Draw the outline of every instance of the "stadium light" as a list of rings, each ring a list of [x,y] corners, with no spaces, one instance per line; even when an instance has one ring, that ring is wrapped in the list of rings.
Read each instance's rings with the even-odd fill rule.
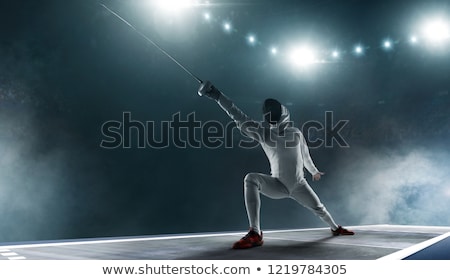
[[[386,50],[390,50],[392,47],[392,42],[389,40],[384,40],[383,43],[383,48]]]
[[[232,30],[232,26],[230,22],[224,22],[223,25],[223,30],[228,33],[230,33]]]
[[[177,14],[184,10],[185,10],[196,5],[196,2],[192,0],[157,0],[155,3],[158,8],[162,11],[166,13],[173,14]]]
[[[332,56],[332,57],[336,59],[340,57],[340,55],[339,51],[335,50],[334,51],[333,50],[331,54]]]
[[[278,53],[278,49],[276,47],[272,47],[270,50],[271,54],[273,55],[277,55]]]
[[[362,45],[356,45],[354,48],[354,54],[358,55],[359,56],[363,55],[364,53],[364,49]]]
[[[292,50],[289,57],[291,61],[291,63],[295,66],[305,67],[318,62],[318,61],[314,52],[311,48],[307,47],[303,47]]]
[[[247,40],[250,45],[255,45],[256,41],[256,39],[255,35],[251,34],[250,33],[247,37]]]
[[[441,19],[437,19],[430,21],[425,24],[423,30],[424,37],[431,43],[441,43],[450,38],[450,34],[449,25],[448,23]]]

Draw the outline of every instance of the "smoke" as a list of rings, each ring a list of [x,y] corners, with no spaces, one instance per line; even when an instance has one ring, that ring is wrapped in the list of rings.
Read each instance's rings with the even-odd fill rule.
[[[49,90],[44,76],[49,74],[48,70],[54,61],[50,56],[29,45],[27,41],[17,41],[11,44],[5,44],[0,49],[0,58],[2,62],[0,66],[0,221],[1,225],[0,236],[0,242],[57,238],[67,236],[67,225],[71,223],[74,201],[74,197],[71,185],[67,183],[72,172],[68,166],[70,162],[70,154],[64,145],[71,145],[67,135],[67,128],[63,127],[61,120],[53,119],[45,114],[53,115],[59,110],[58,92]]]
[[[58,186],[62,185],[61,175],[63,166],[61,162],[64,155],[59,152],[45,153],[36,153],[37,136],[35,128],[28,112],[13,110],[3,107],[0,113],[1,124],[0,137],[0,218],[2,225],[0,236],[0,241],[13,240],[21,240],[39,236],[50,230],[54,230],[52,225],[60,223],[58,218],[47,219],[50,213],[63,213],[62,209],[54,209],[56,198],[58,194]]]
[[[342,187],[340,198],[349,217],[351,217],[353,223],[360,224],[377,224],[381,223],[396,224],[443,225],[450,225],[450,206],[448,202],[450,198],[450,174],[449,170],[450,154],[446,149],[416,148],[409,148],[404,152],[399,150],[385,149],[370,150],[361,148],[353,148],[344,164],[339,164],[341,174],[346,174],[338,179],[338,185]]]

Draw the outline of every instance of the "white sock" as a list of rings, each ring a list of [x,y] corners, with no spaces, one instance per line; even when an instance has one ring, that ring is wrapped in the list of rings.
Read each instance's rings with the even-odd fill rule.
[[[256,227],[252,227],[251,230],[252,230],[259,234],[260,236],[261,234],[261,230],[260,229]]]

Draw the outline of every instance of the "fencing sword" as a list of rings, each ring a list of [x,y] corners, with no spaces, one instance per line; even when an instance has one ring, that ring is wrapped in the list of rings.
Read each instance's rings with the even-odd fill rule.
[[[100,5],[104,8],[110,13],[119,19],[137,33],[137,34],[155,47],[167,57],[173,61],[175,63],[183,70],[193,78],[199,83],[201,84],[204,82],[200,79],[174,58],[174,57],[167,52],[161,47],[147,36],[126,20],[116,12],[112,10],[104,4],[100,2]]]

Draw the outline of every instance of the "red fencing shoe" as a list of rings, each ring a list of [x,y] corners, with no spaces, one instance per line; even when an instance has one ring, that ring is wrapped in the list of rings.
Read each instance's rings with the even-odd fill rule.
[[[262,231],[260,236],[258,233],[251,229],[245,236],[238,241],[234,243],[232,248],[235,249],[246,249],[254,247],[263,245],[263,235]]]
[[[356,234],[352,231],[346,229],[340,226],[335,230],[331,230],[334,236],[343,235],[353,235]]]

